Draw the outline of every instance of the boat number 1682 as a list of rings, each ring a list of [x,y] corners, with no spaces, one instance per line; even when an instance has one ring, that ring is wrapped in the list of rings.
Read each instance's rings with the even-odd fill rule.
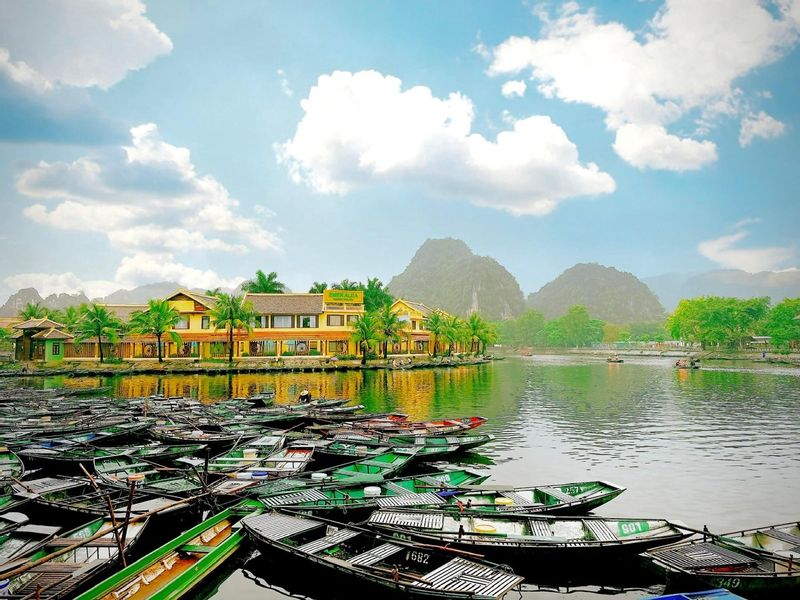
[[[431,556],[427,553],[418,551],[408,551],[406,554],[406,560],[412,561],[420,564],[427,565]]]

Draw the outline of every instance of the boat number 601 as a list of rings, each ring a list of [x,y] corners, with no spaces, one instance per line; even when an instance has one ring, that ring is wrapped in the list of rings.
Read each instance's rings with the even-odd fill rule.
[[[408,551],[406,555],[406,559],[420,564],[427,565],[430,559],[430,555],[426,553],[418,551]]]

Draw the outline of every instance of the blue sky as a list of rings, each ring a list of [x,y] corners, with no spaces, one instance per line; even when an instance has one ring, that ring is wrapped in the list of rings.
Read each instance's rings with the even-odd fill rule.
[[[426,237],[462,238],[475,252],[495,257],[514,274],[527,294],[577,262],[595,261],[643,276],[721,268],[780,270],[798,267],[798,97],[800,1],[736,0],[645,2],[140,2],[133,0],[73,3],[35,0],[5,3],[0,28],[0,183],[2,210],[0,295],[31,284],[42,292],[86,290],[90,296],[167,278],[192,287],[232,286],[258,269],[275,272],[294,290],[305,291],[313,281],[379,277],[386,281],[401,271]]]

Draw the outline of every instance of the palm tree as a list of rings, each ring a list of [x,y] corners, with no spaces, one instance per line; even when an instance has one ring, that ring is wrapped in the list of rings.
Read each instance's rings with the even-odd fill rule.
[[[397,314],[391,311],[391,307],[387,305],[382,308],[377,314],[376,319],[376,326],[378,330],[378,339],[382,342],[384,359],[388,359],[388,344],[402,340],[401,332],[406,328],[406,323],[400,320]]]
[[[55,319],[56,320],[64,325],[66,330],[70,332],[74,332],[77,329],[79,321],[83,318],[84,314],[88,308],[86,304],[83,304],[78,307],[72,306],[67,307],[60,316],[61,320]]]
[[[359,282],[351,281],[348,279],[344,279],[340,282],[331,284],[331,288],[335,289],[344,290],[364,290],[363,286]]]
[[[167,333],[175,344],[181,343],[181,339],[178,333],[172,330],[181,319],[180,313],[165,300],[157,299],[150,299],[145,310],[132,313],[129,323],[129,327],[132,332],[144,335],[155,335],[157,342],[157,354],[159,362],[163,362],[162,343],[162,336]]]
[[[95,304],[91,304],[82,311],[82,315],[76,324],[76,341],[81,342],[91,338],[97,338],[100,362],[104,363],[104,357],[102,343],[104,337],[109,340],[112,344],[117,344],[119,337],[119,333],[123,326],[122,322],[112,313],[106,307]]]
[[[22,320],[37,319],[45,318],[48,316],[48,312],[46,308],[42,306],[37,302],[29,302],[21,312],[19,315]]]
[[[315,281],[309,290],[309,293],[316,293],[314,294],[322,293],[328,288],[328,284],[325,282],[317,282]]]
[[[449,316],[444,319],[444,325],[442,335],[444,339],[448,342],[448,356],[452,355],[454,346],[458,342],[462,341],[464,337],[464,323],[458,316]]]
[[[394,299],[385,288],[383,283],[377,278],[368,278],[366,287],[362,286],[364,293],[364,306],[367,311],[379,310],[385,305],[391,305]]]
[[[432,341],[432,357],[436,359],[437,353],[437,345],[440,338],[445,334],[447,325],[445,317],[439,311],[434,311],[427,317],[425,326],[431,335]]]
[[[205,295],[213,297],[215,297],[221,293],[221,289],[220,287],[216,287],[213,289],[207,289],[205,293]]]
[[[489,323],[485,323],[485,326],[479,336],[479,341],[481,345],[480,354],[485,354],[487,345],[496,343],[498,336],[497,330],[495,324]]]
[[[243,296],[225,294],[221,293],[217,298],[215,306],[209,311],[209,315],[213,321],[216,329],[222,329],[227,328],[228,332],[229,359],[229,363],[233,363],[233,351],[234,329],[244,329],[248,331],[252,329],[251,323],[255,320],[256,314],[250,302],[244,302]]]
[[[481,345],[485,343],[485,340],[489,339],[489,325],[481,317],[478,313],[471,313],[466,321],[465,328],[469,335],[470,351],[481,352]],[[473,349],[477,346],[476,350]]]
[[[362,315],[357,316],[355,320],[352,322],[353,332],[351,336],[353,340],[362,351],[361,365],[365,365],[367,361],[367,357],[372,343],[378,341],[379,331],[378,331],[376,314],[372,312],[367,312]]]
[[[242,291],[253,293],[284,293],[285,286],[282,282],[278,281],[276,272],[271,272],[267,275],[261,270],[257,270],[256,275],[254,279],[245,281],[242,285]]]

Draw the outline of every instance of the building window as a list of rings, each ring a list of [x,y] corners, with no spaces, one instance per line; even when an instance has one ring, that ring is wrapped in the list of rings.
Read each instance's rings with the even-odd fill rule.
[[[60,343],[53,343],[52,346],[52,354],[53,356],[57,356],[61,354],[61,352]]]
[[[264,315],[257,315],[253,321],[253,327],[260,329],[268,328],[269,320],[268,316]]]
[[[189,329],[189,321],[187,317],[180,317],[178,321],[176,323],[174,327],[174,329],[180,329],[182,330]]]
[[[327,315],[327,326],[344,326],[344,315]]]
[[[342,355],[347,353],[347,341],[328,341],[328,353],[331,355]]]
[[[418,326],[418,321],[414,320],[413,322],[412,320],[412,330],[417,330]]]
[[[210,327],[210,317],[208,316],[202,316],[201,319],[201,328],[204,329],[209,329]]]
[[[318,328],[318,317],[315,315],[303,315],[298,317],[298,328]]]
[[[359,316],[360,315],[347,315],[347,324],[349,325],[353,325],[351,324],[355,323]]]
[[[272,324],[273,328],[293,328],[293,316],[289,315],[276,315],[272,317]]]

